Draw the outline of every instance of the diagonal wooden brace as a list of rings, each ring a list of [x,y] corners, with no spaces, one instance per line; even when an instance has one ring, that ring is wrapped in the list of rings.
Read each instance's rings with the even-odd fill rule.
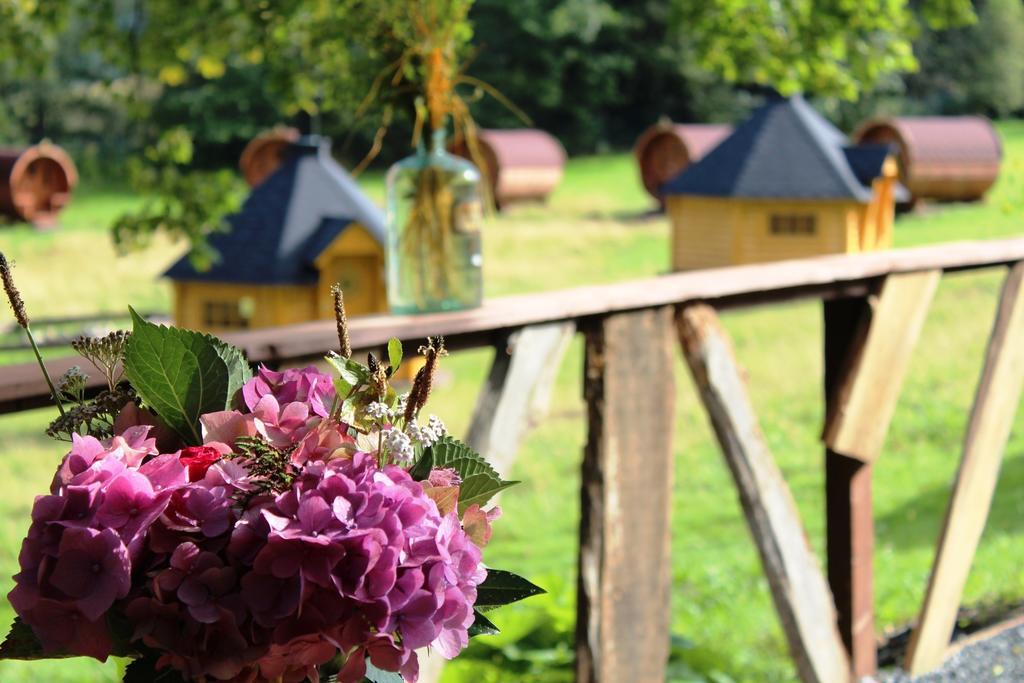
[[[1004,283],[964,441],[962,460],[955,481],[922,609],[907,652],[905,667],[913,676],[938,667],[946,656],[967,576],[985,525],[993,497],[1004,450],[1024,386],[1024,263],[1018,263],[1010,271]]]
[[[862,322],[857,338],[864,341],[854,344],[832,398],[824,432],[825,443],[833,451],[864,462],[873,462],[879,455],[893,415],[906,372],[942,271],[931,270],[912,273],[890,275],[885,280],[869,319]]]
[[[714,310],[707,305],[697,304],[684,307],[678,319],[678,332],[688,364],[735,482],[750,531],[757,546],[779,616],[801,679],[806,683],[839,683],[850,679],[849,659],[838,630],[832,594],[808,540],[790,491],[763,437],[739,366],[734,356],[728,335],[722,328]]]
[[[523,441],[537,418],[547,411],[549,398],[560,364],[575,331],[575,324],[570,321],[527,326],[515,332],[507,341],[496,346],[494,359],[489,374],[479,395],[466,439],[466,443],[482,454],[499,472],[505,472],[514,460]]]

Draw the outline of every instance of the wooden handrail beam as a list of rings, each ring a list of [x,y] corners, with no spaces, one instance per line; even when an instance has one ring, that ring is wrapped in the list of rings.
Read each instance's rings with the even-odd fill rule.
[[[497,332],[548,322],[574,320],[695,301],[709,301],[719,308],[800,298],[820,298],[846,294],[851,286],[864,285],[885,275],[931,270],[955,271],[1007,265],[1024,260],[1024,238],[1000,240],[950,243],[934,246],[850,255],[830,255],[796,260],[682,272],[624,282],[504,297],[486,301],[482,307],[456,312],[398,316],[382,315],[352,319],[350,329],[353,346],[367,349],[385,344],[391,335],[410,341],[443,333],[454,347],[462,343],[468,346],[491,345]],[[267,328],[223,336],[246,351],[250,359],[257,361],[315,356],[334,345],[337,336],[333,322],[319,321],[283,327]]]
[[[618,313],[697,301],[712,302],[717,308],[807,298],[827,299],[862,291],[874,281],[887,275],[928,270],[956,271],[1013,264],[1024,259],[1024,238],[952,243],[917,248],[850,255],[831,255],[795,260],[684,272],[624,282],[491,299],[478,309],[412,316],[367,316],[349,321],[353,347],[367,349],[383,346],[392,335],[411,342],[433,335],[445,335],[450,349],[491,346],[504,335],[523,326],[559,321],[576,321]],[[317,321],[301,324],[239,332],[221,335],[244,350],[251,362],[281,363],[315,358],[337,343],[334,321]],[[31,364],[6,366],[0,369],[0,414],[45,405],[48,399],[47,387]],[[53,362],[56,375],[80,359],[59,359]]]

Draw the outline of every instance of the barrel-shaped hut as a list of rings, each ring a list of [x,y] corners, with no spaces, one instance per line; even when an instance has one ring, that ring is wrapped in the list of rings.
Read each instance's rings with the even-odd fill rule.
[[[550,134],[538,129],[480,129],[477,134],[478,144],[477,154],[472,154],[464,140],[452,144],[451,151],[476,163],[488,179],[496,207],[501,208],[513,203],[527,201],[545,201],[562,180],[567,155],[560,142]]]
[[[892,117],[871,119],[861,124],[852,137],[859,144],[892,144],[896,151],[901,183],[907,188],[913,201],[924,199],[944,201],[977,201],[993,185],[999,173],[1002,156],[1001,142],[989,119],[978,116],[937,117]]]
[[[634,146],[634,152],[639,168],[642,182],[647,192],[663,206],[665,202],[662,190],[664,183],[676,177],[691,164],[697,162],[732,132],[732,127],[724,124],[679,124],[663,121],[651,126],[641,134]]]
[[[46,142],[27,147],[0,149],[0,212],[11,219],[29,222],[39,227],[50,227],[55,224],[57,216],[70,200],[72,192],[78,181],[77,170],[71,158],[59,146]]]
[[[255,187],[268,177],[281,165],[284,156],[300,138],[300,133],[296,128],[280,126],[259,134],[248,143],[240,156],[239,167],[244,178],[250,187]]]

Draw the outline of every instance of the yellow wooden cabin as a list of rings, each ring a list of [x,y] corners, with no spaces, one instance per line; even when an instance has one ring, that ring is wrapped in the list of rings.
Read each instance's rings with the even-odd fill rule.
[[[383,214],[331,156],[328,142],[320,138],[306,137],[295,143],[281,166],[254,188],[239,212],[227,218],[231,231],[212,235],[210,241],[222,259],[208,271],[198,271],[183,257],[164,274],[174,282],[174,319],[178,326],[211,332],[289,324],[334,317],[330,285],[340,283],[344,291],[347,313],[354,315],[386,311],[387,307],[384,273],[385,222]]]
[[[832,253],[849,253],[888,248],[892,243],[895,199],[906,192],[897,182],[898,167],[888,145],[851,146],[843,134],[798,96],[774,100],[763,106],[701,160],[664,185],[666,204],[672,226],[672,263],[675,271],[787,259]]]

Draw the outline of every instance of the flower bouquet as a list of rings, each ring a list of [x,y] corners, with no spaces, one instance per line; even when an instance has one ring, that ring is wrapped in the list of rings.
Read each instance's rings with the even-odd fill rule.
[[[444,344],[432,338],[422,350],[426,359],[409,392],[400,396],[388,381],[403,359],[400,342],[390,340],[385,360],[370,355],[366,367],[352,359],[340,294],[336,292],[340,351],[327,355],[331,375],[312,367],[276,372],[261,366],[254,376],[239,350],[211,336],[148,323],[132,311],[133,331],[77,341],[74,347],[106,377],[108,387],[92,399],[86,398],[84,374],[76,368],[51,384],[60,414],[50,427],[50,435],[71,442],[47,494],[36,497],[10,601],[18,616],[0,650],[0,658],[130,657],[124,681],[416,681],[419,649],[428,648],[447,658],[455,657],[474,635],[497,631],[484,612],[541,591],[515,574],[484,567],[480,557],[499,509],[483,509],[493,495],[516,482],[503,481],[481,456],[448,434],[439,418],[421,416]],[[27,315],[0,254],[5,285],[17,317],[31,337]]]

